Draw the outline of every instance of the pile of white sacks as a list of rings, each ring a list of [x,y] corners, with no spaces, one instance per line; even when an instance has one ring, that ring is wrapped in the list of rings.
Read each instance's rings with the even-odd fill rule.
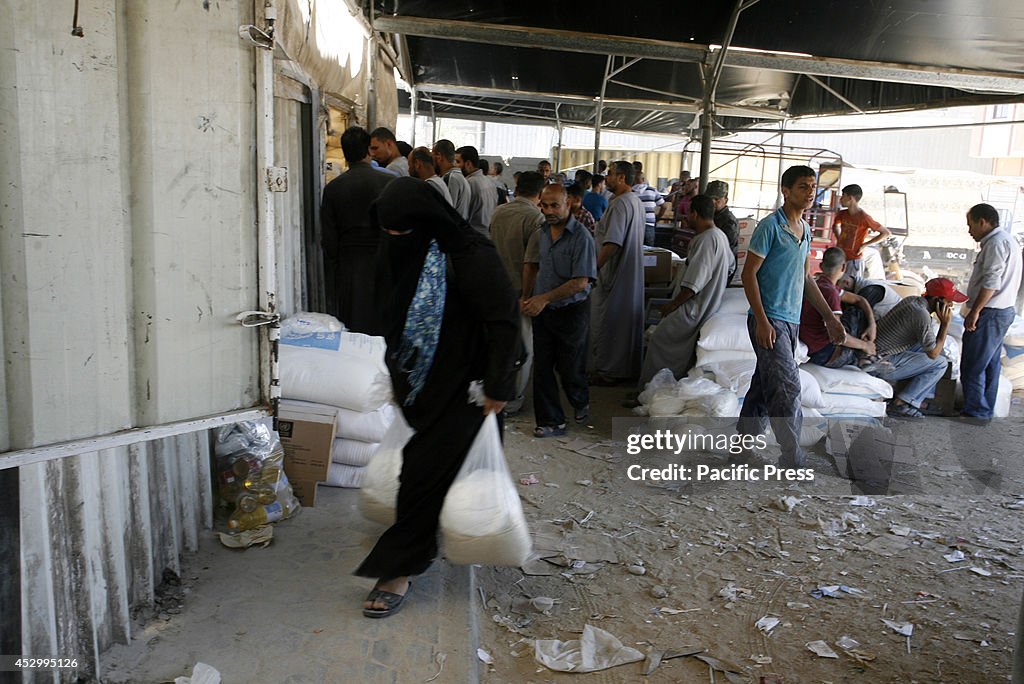
[[[391,396],[388,372],[384,362],[385,344],[383,338],[347,332],[337,319],[324,314],[300,313],[282,322],[279,352],[280,383],[283,398],[318,405],[335,411],[337,416],[331,465],[325,485],[358,488],[362,484],[367,465],[393,420],[396,410],[390,402]]]
[[[1004,340],[1004,351],[1002,359],[1002,374],[1011,385],[1013,391],[1024,390],[1024,318],[1017,316],[1010,328]]]

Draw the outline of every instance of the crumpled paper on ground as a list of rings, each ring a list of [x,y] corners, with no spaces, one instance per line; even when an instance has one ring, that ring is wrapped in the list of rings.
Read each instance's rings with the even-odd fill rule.
[[[219,671],[213,667],[202,662],[197,662],[193,669],[192,677],[178,677],[174,680],[174,684],[221,684],[221,675]]]
[[[567,641],[555,640],[536,640],[535,645],[535,659],[550,669],[555,671],[584,673],[598,671],[621,665],[644,660],[644,656],[639,650],[623,645],[620,640],[605,630],[586,624],[580,639]]]

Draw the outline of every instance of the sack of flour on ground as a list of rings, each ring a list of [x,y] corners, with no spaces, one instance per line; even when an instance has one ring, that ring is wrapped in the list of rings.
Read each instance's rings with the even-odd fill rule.
[[[525,562],[531,551],[531,540],[519,496],[506,463],[495,416],[491,414],[486,417],[460,470],[446,496],[440,516],[440,525],[444,540],[445,557],[452,563],[518,566]]]
[[[396,410],[394,420],[381,442],[379,447],[367,466],[360,493],[360,512],[369,520],[391,526],[395,520],[398,489],[403,460],[403,449],[415,432],[405,420],[400,410]]]

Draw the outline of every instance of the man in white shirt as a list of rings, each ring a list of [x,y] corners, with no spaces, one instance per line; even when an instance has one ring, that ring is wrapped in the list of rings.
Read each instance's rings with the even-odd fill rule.
[[[1001,366],[1002,342],[1015,316],[1014,307],[1022,276],[1022,260],[1021,247],[1007,231],[1000,229],[998,212],[990,204],[978,204],[970,209],[966,217],[970,236],[981,245],[975,261],[966,293],[968,298],[965,307],[961,362],[961,381],[964,392],[964,404],[961,416],[988,421],[992,418],[997,395]]]

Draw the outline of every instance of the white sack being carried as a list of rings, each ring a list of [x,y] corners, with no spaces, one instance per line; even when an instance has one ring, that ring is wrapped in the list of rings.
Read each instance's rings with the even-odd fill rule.
[[[440,515],[440,525],[444,540],[445,557],[452,563],[520,566],[525,562],[531,551],[531,539],[517,490],[506,464],[495,415],[491,414],[485,418],[460,470],[446,496]]]
[[[320,333],[301,338],[282,339],[279,346],[280,382],[283,397],[340,407],[359,412],[373,411],[388,401],[391,395],[387,369],[384,363],[385,344],[383,338],[345,332]]]
[[[358,467],[367,466],[379,448],[379,443],[370,443],[347,439],[335,439],[332,451],[332,463]]]
[[[330,464],[326,481],[322,483],[328,486],[346,488],[360,488],[364,480],[367,470],[367,466],[359,467],[334,462]]]
[[[890,399],[893,395],[892,386],[887,382],[860,370],[848,367],[837,369],[832,369],[814,364],[807,364],[802,367],[816,379],[823,395],[845,394],[870,399]],[[825,397],[827,404],[830,398]]]
[[[367,467],[363,480],[359,503],[361,513],[369,520],[390,526],[394,523],[399,481],[403,459],[402,455],[404,447],[415,432],[408,424],[400,411],[395,411],[395,418],[387,433],[381,441],[380,445]]]

